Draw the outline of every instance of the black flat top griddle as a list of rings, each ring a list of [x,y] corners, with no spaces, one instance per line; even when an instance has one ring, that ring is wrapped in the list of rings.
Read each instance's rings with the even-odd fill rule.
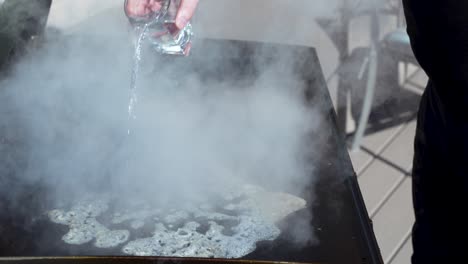
[[[320,160],[313,160],[319,180],[314,191],[310,190],[304,198],[314,202],[308,208],[291,215],[281,223],[282,226],[299,225],[300,216],[311,210],[314,217],[311,224],[320,242],[299,249],[287,241],[290,234],[284,233],[275,241],[259,243],[256,251],[244,258],[251,260],[299,262],[318,263],[340,263],[353,264],[382,263],[380,254],[348,153],[345,142],[338,132],[334,110],[315,49],[306,47],[266,44],[252,42],[221,40],[197,40],[189,58],[179,58],[172,62],[199,75],[203,81],[221,80],[229,82],[247,82],[256,78],[258,58],[265,63],[274,63],[278,54],[299,54],[300,60],[285,61],[284,68],[293,68],[298,80],[303,84],[305,98],[322,113],[324,125],[319,136],[324,144],[321,149],[322,154]],[[29,186],[15,180],[22,171],[20,166],[10,166],[5,161],[0,161],[1,170],[0,183],[8,185],[10,190],[31,189],[28,195],[18,196],[14,202],[0,195],[0,256],[31,256],[115,255],[119,252],[90,250],[74,247],[66,248],[61,240],[64,231],[44,219],[33,218],[30,214],[36,212],[38,216],[43,211],[41,200],[47,199],[47,191],[38,186]],[[15,147],[15,141],[12,135],[2,135],[2,127],[6,121],[0,121],[0,154],[3,158],[9,152],[21,152]],[[197,46],[207,50],[224,50],[224,56],[197,54]],[[28,210],[17,210],[19,204]],[[233,74],[226,75],[225,71]],[[90,45],[84,41],[83,45]],[[253,63],[254,56],[257,62]]]

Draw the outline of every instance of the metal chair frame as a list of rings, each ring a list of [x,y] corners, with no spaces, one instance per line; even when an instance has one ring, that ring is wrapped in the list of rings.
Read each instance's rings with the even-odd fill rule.
[[[319,22],[332,40],[340,53],[338,66],[328,78],[330,80],[339,73],[340,67],[346,62],[350,55],[349,46],[349,25],[352,20],[358,17],[366,16],[370,16],[371,20],[370,37],[371,41],[369,54],[363,69],[368,66],[368,78],[366,86],[366,90],[361,113],[351,146],[351,151],[356,151],[360,149],[361,144],[371,112],[376,85],[377,73],[377,66],[379,58],[380,32],[380,26],[379,19],[380,15],[397,16],[396,28],[402,28],[405,23],[402,2],[399,0],[385,0],[379,3],[378,0],[368,0],[368,6],[360,9],[358,6],[362,4],[363,0],[343,0],[338,19],[330,21],[327,23]],[[340,79],[338,86],[337,111],[339,127],[344,135],[346,135],[347,117],[347,97],[350,90],[347,83]],[[405,63],[405,76],[407,76],[408,69],[408,65]]]

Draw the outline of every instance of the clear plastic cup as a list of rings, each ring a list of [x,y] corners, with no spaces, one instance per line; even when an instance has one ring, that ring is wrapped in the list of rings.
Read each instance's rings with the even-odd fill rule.
[[[146,38],[154,49],[158,52],[163,54],[178,55],[187,55],[190,49],[193,35],[192,27],[189,22],[182,30],[178,30],[175,24],[176,15],[180,4],[180,0],[151,0],[158,3],[161,9],[157,10],[152,10],[141,16],[135,16],[130,14],[128,7],[128,0],[126,0],[124,8],[127,16],[132,26],[144,34],[146,34]],[[143,2],[147,0],[139,0]]]

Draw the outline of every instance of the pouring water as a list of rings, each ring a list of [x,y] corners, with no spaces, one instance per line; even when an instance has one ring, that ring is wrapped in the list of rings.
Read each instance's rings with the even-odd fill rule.
[[[190,49],[193,33],[191,24],[189,23],[181,30],[177,30],[175,23],[178,8],[180,5],[180,0],[158,0],[160,8],[158,11],[153,11],[143,16],[135,16],[131,15],[128,9],[128,0],[125,0],[125,13],[137,33],[137,40],[135,44],[135,48],[132,73],[130,86],[131,90],[130,98],[128,108],[128,115],[131,127],[131,122],[136,119],[136,107],[138,100],[138,95],[137,91],[138,83],[138,77],[140,70],[143,45],[147,39],[152,49],[158,54],[169,55],[178,55],[187,56]],[[129,127],[128,134],[131,135],[131,130]]]

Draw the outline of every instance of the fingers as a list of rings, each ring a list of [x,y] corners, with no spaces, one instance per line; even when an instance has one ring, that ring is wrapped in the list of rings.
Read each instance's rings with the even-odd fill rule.
[[[162,0],[128,0],[126,8],[127,12],[130,16],[144,16],[152,12],[158,12],[162,7]],[[198,4],[199,0],[181,0],[179,9],[176,16],[176,25],[178,29],[183,29],[191,19],[195,11]]]
[[[156,8],[157,3],[153,3],[154,0],[128,0],[127,2],[127,6],[125,7],[127,12],[130,16],[136,16],[136,17],[140,16],[144,16],[150,13],[151,13],[152,10]]]
[[[159,12],[161,10],[162,6],[162,1],[160,0],[149,0],[148,6],[151,11],[154,12]]]
[[[176,18],[176,25],[179,29],[183,29],[191,19],[194,14],[199,1],[200,0],[181,0],[181,2]]]
[[[139,16],[144,15],[147,3],[147,0],[129,0],[127,1],[126,10],[127,14],[131,15],[132,16]]]

